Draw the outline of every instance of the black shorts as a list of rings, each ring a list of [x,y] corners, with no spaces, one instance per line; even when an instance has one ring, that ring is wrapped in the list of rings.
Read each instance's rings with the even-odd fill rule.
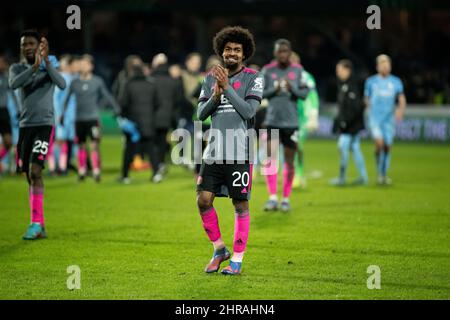
[[[9,112],[7,108],[5,107],[0,107],[0,134],[2,135],[6,134],[10,134],[12,133],[11,122]]]
[[[201,165],[199,177],[197,183],[197,191],[208,191],[213,193],[218,197],[229,197],[236,200],[250,200],[252,181],[252,165],[248,163],[242,164],[208,164],[204,163]]]
[[[100,131],[100,125],[98,120],[90,120],[88,121],[76,121],[76,135],[77,143],[84,143],[86,142],[88,137],[93,141],[100,141],[101,134]]]
[[[279,130],[279,138],[283,146],[293,149],[297,149],[298,139],[298,129],[296,128],[283,128],[267,127],[268,140],[272,139],[271,138],[271,129],[275,129]]]
[[[35,126],[33,127],[24,127],[19,129],[19,137],[17,147],[17,172],[28,172],[29,170],[30,163],[34,163],[40,165],[43,169],[46,156],[47,155],[52,136],[53,126]]]

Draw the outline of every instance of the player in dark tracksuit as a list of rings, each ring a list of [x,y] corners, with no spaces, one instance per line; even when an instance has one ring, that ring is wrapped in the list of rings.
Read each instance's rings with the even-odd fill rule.
[[[284,149],[283,186],[283,199],[281,203],[280,209],[287,213],[290,209],[289,199],[291,192],[295,172],[294,167],[294,159],[297,148],[299,123],[298,120],[298,110],[297,103],[298,99],[305,99],[308,94],[309,90],[305,83],[302,83],[303,79],[302,75],[303,69],[301,65],[290,62],[291,50],[291,45],[289,41],[285,39],[280,39],[275,42],[274,51],[275,61],[265,66],[262,70],[265,82],[264,97],[269,100],[269,105],[267,111],[265,122],[268,130],[268,138],[270,142],[272,130],[277,129],[279,133],[279,137]],[[274,150],[269,149],[269,153],[271,159],[266,168],[265,176],[270,197],[264,208],[267,211],[278,210],[277,185],[277,160],[274,154]]]
[[[368,183],[368,178],[364,158],[360,146],[360,133],[364,128],[364,109],[358,84],[352,75],[353,71],[353,64],[348,60],[344,59],[339,61],[336,66],[336,74],[338,79],[337,94],[338,113],[333,125],[333,132],[339,134],[338,146],[341,158],[339,169],[339,177],[331,181],[332,185],[342,186],[346,184],[346,174],[350,150],[352,152],[356,166],[360,176],[351,184],[356,185],[364,185]]]
[[[78,153],[78,168],[79,180],[84,180],[87,169],[87,151],[86,144],[88,136],[91,141],[90,152],[93,169],[93,175],[96,181],[99,182],[101,173],[99,145],[100,141],[100,108],[99,104],[102,99],[106,99],[108,103],[112,106],[116,114],[120,114],[120,107],[112,96],[107,90],[103,80],[92,73],[93,69],[93,58],[89,55],[84,55],[81,60],[80,65],[80,77],[72,81],[64,105],[64,110],[66,110],[72,94],[76,97],[76,107],[75,126],[77,143],[79,148]]]
[[[29,200],[31,212],[31,223],[24,237],[27,241],[46,237],[43,208],[44,188],[42,173],[54,123],[54,113],[53,98],[55,85],[62,89],[66,86],[65,80],[58,72],[49,59],[49,49],[47,40],[34,31],[24,31],[20,37],[21,53],[25,61],[11,66],[9,74],[9,84],[12,90],[21,88],[22,109],[20,113],[20,122],[19,139],[17,147],[18,155],[18,170],[26,173],[29,186]]]
[[[238,27],[226,27],[217,34],[213,41],[215,53],[223,58],[225,68],[218,64],[205,78],[200,95],[197,113],[199,120],[203,121],[210,116],[212,120],[208,144],[205,150],[197,184],[197,203],[205,230],[214,247],[213,257],[206,267],[205,272],[209,273],[218,271],[222,262],[230,258],[230,253],[226,248],[220,232],[217,214],[213,206],[215,196],[231,196],[235,211],[235,227],[233,248],[234,252],[229,266],[223,269],[221,273],[232,275],[240,274],[243,257],[247,242],[250,222],[248,201],[250,197],[252,171],[251,143],[248,137],[248,129],[253,127],[256,110],[260,104],[264,86],[263,78],[257,71],[244,67],[243,61],[250,59],[254,52],[255,46],[252,34],[246,29]]]

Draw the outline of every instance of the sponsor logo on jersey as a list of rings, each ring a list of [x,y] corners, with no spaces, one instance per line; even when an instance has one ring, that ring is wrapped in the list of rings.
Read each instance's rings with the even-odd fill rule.
[[[263,83],[263,79],[259,77],[254,80],[254,84],[251,90],[253,91],[262,92],[264,88]]]

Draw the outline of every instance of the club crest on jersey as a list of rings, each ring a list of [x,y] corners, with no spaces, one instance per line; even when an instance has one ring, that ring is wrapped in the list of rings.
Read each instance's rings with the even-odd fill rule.
[[[88,86],[89,88],[88,84],[83,84],[82,89],[84,91],[88,90]]]
[[[238,90],[241,86],[241,82],[239,81],[237,81],[233,83],[232,86],[234,90]]]
[[[288,73],[288,78],[291,80],[295,80],[296,76],[295,72],[291,71]]]
[[[254,84],[251,90],[253,91],[257,91],[262,92],[264,88],[263,83],[263,79],[259,77],[254,80]]]

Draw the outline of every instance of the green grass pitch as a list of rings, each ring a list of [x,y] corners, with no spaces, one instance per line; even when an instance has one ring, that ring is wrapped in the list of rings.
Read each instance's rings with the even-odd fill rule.
[[[338,156],[335,141],[307,141],[306,148],[307,173],[316,170],[323,172],[322,178],[310,179],[307,190],[295,190],[292,199],[293,212],[289,214],[265,213],[261,209],[268,195],[262,176],[254,181],[251,203],[251,229],[242,275],[238,277],[227,277],[220,274],[205,275],[202,271],[213,251],[202,228],[195,202],[195,183],[191,174],[180,167],[171,167],[166,181],[159,185],[150,184],[148,172],[132,173],[133,184],[125,186],[116,183],[122,148],[119,137],[105,137],[102,147],[104,170],[103,180],[98,186],[91,179],[79,184],[74,175],[64,178],[46,178],[45,210],[48,239],[32,242],[20,240],[29,222],[29,214],[26,183],[24,177],[3,177],[0,182],[0,299],[320,299],[450,299],[450,150],[448,145],[398,144],[394,145],[391,173],[395,185],[388,187],[377,187],[374,183],[375,172],[372,145],[365,141],[363,148],[371,180],[368,187],[333,188],[326,183],[337,173]],[[234,215],[230,200],[217,198],[215,202],[224,240],[231,247]],[[78,265],[81,270],[81,290],[68,290],[66,284],[69,265]],[[368,290],[367,285],[367,267],[375,264],[381,269],[381,289]],[[349,177],[355,176],[352,162]]]

